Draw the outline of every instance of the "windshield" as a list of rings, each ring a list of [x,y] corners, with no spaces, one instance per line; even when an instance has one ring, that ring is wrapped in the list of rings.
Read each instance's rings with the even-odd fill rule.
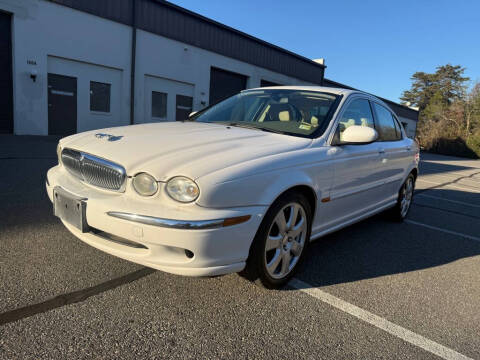
[[[200,122],[223,123],[233,126],[256,128],[260,130],[276,132],[296,136],[307,137],[320,136],[326,128],[336,106],[338,96],[328,93],[309,91],[277,89],[273,90],[255,90],[243,92],[212,106],[193,116],[190,120]]]

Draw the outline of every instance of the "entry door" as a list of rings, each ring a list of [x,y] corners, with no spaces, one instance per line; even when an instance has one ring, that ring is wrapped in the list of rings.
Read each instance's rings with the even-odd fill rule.
[[[77,78],[61,75],[48,73],[48,107],[49,135],[70,135],[77,132]]]
[[[12,15],[0,12],[0,133],[13,133],[13,98],[12,75],[12,63],[11,40],[11,16]]]

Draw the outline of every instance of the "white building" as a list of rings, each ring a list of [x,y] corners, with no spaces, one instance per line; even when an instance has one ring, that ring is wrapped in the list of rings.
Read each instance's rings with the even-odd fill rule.
[[[99,128],[155,121],[172,121],[184,119],[189,113],[246,88],[277,84],[297,84],[318,85],[323,83],[325,66],[265,42],[164,1],[150,0],[0,0],[0,132],[8,133],[38,135],[56,134],[63,135]]]

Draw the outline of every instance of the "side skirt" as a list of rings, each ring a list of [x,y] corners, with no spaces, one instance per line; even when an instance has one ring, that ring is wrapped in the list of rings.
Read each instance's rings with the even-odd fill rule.
[[[394,206],[396,205],[396,200],[391,201],[386,204],[374,209],[367,212],[357,217],[351,219],[327,229],[323,230],[311,235],[310,241],[314,241],[323,236],[341,229],[358,222],[374,215]]]

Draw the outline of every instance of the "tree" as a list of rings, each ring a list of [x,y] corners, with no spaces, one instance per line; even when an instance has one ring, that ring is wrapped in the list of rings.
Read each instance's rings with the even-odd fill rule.
[[[423,112],[433,98],[438,105],[439,102],[446,106],[450,105],[456,100],[464,98],[469,78],[463,76],[465,69],[459,65],[446,64],[448,65],[438,66],[435,73],[415,72],[411,78],[412,82],[411,89],[405,91],[400,99],[404,103],[419,107],[420,112]]]

